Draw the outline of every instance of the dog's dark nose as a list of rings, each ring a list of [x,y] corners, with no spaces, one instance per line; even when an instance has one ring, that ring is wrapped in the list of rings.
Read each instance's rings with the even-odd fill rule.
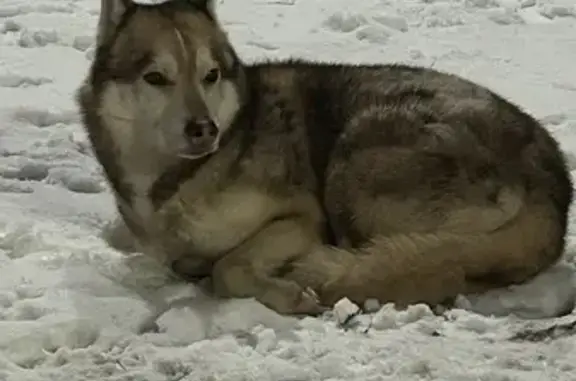
[[[187,123],[184,130],[184,133],[188,139],[192,142],[196,144],[201,144],[205,142],[213,142],[217,137],[219,133],[219,129],[218,128],[213,121],[206,119],[201,120],[193,120]]]

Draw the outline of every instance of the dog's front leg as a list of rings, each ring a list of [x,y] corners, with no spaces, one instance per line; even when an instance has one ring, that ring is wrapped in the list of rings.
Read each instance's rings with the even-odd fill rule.
[[[212,275],[213,291],[217,296],[230,298],[234,297],[243,298],[252,297],[268,307],[282,314],[299,314],[316,315],[321,313],[327,309],[321,306],[313,290],[303,288],[295,282],[281,278],[282,270],[290,266],[290,262],[307,253],[315,246],[320,244],[320,237],[314,228],[303,219],[297,218],[289,218],[273,221],[263,228],[257,234],[229,253],[215,264]]]
[[[102,229],[100,236],[111,248],[126,253],[138,252],[140,248],[137,239],[131,231],[122,216],[118,216],[113,220],[107,223]]]

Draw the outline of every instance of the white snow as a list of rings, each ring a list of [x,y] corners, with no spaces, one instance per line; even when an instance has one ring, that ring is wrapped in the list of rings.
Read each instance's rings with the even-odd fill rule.
[[[573,282],[576,246],[576,215],[572,215],[566,262],[528,285],[461,299],[461,308],[436,314],[421,304],[399,312],[393,306],[368,303],[372,314],[356,316],[357,326],[343,328],[333,315],[301,319],[282,317],[251,300],[214,301],[188,286],[174,283],[153,262],[137,255],[128,259],[106,246],[98,232],[114,215],[113,201],[81,128],[73,96],[91,60],[99,0],[1,0],[0,9],[0,381],[90,380],[137,381],[226,381],[387,380],[509,381],[576,380],[576,339],[569,325],[554,340],[535,342],[529,331],[576,319],[576,312],[559,319],[524,320],[518,317],[548,316],[561,309],[575,294]],[[457,73],[492,88],[540,118],[560,141],[572,168],[576,170],[576,2],[572,0],[240,0],[220,0],[219,15],[241,56],[248,61],[269,57],[284,58],[291,56],[322,60],[354,62],[402,62],[429,66]],[[158,333],[137,333],[144,323],[150,326],[149,315],[174,299],[173,307],[158,319]],[[509,340],[519,332],[520,340]]]

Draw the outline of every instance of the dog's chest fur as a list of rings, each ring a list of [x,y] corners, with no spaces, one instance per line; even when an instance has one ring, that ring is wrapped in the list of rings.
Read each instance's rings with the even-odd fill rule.
[[[239,244],[272,217],[277,209],[279,202],[263,192],[240,185],[235,185],[221,192],[210,194],[203,194],[196,197],[190,197],[186,188],[194,188],[188,184],[184,184],[181,191],[170,200],[164,204],[158,212],[159,222],[171,238],[175,240],[176,244],[192,248],[196,255],[202,255],[211,256],[227,252]]]
[[[169,256],[178,256],[191,251],[196,256],[208,258],[222,255],[236,247],[272,220],[284,216],[299,214],[319,215],[316,199],[312,193],[291,183],[293,161],[292,153],[287,156],[279,143],[272,151],[269,147],[270,139],[275,139],[274,134],[250,142],[249,148],[243,145],[247,137],[239,134],[214,156],[203,163],[183,163],[184,167],[175,170],[173,174],[159,177],[149,191],[149,199],[135,198],[132,204],[142,216],[150,237],[162,246]],[[154,214],[148,215],[151,206]]]

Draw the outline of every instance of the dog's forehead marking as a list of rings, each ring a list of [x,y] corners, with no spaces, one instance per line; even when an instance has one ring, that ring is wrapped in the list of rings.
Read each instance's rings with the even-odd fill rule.
[[[130,14],[131,20],[125,24],[129,27],[129,34],[137,43],[137,48],[127,49],[126,44],[131,42],[124,38],[119,45],[123,46],[119,50],[123,59],[130,60],[130,54],[124,53],[137,49],[150,52],[153,62],[170,73],[186,72],[191,78],[204,74],[218,61],[210,47],[211,41],[215,38],[213,28],[210,22],[200,14],[195,12],[164,12],[149,10]]]
[[[184,60],[185,65],[186,64],[190,62],[189,57],[189,53],[183,36],[181,31],[179,30],[177,26],[173,26],[173,31],[175,35],[179,45],[181,49],[181,53]]]
[[[214,61],[211,50],[209,47],[209,40],[213,38],[210,33],[202,32],[201,25],[206,22],[200,17],[196,15],[191,15],[176,15],[173,27],[183,53],[186,62],[194,70],[202,72],[208,70],[207,68],[212,66]]]

